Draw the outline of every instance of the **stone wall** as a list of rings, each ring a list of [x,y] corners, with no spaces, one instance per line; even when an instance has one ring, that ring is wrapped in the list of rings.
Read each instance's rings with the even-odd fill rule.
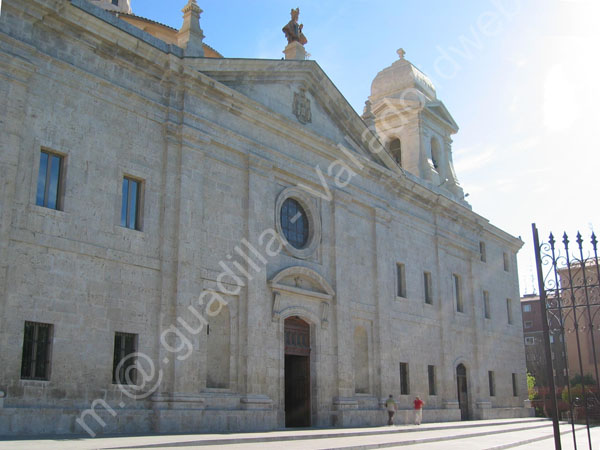
[[[309,89],[307,94],[319,122],[305,129],[292,116],[274,112],[289,100],[281,86],[255,74],[262,62],[250,61],[243,71],[239,61],[220,60],[221,71],[235,71],[240,79],[259,76],[260,95],[252,99],[232,81],[227,86],[200,72],[204,65],[214,72],[214,61],[183,59],[81,8],[53,0],[4,1],[0,25],[0,93],[8,99],[0,126],[0,207],[0,389],[8,394],[0,411],[0,434],[82,433],[75,420],[98,399],[117,412],[99,411],[107,426],[93,428],[96,433],[221,431],[270,429],[284,426],[284,371],[283,320],[298,315],[311,325],[311,414],[313,426],[375,425],[386,419],[381,403],[391,392],[408,411],[416,394],[422,396],[431,410],[424,420],[456,420],[459,416],[456,388],[456,365],[467,366],[472,416],[479,417],[477,402],[490,401],[493,407],[519,415],[527,395],[515,255],[521,243],[476,214],[412,178],[390,170],[377,158],[355,153],[366,168],[342,189],[326,174],[331,199],[314,194],[323,190],[316,166],[324,173],[334,160],[346,157],[335,141],[363,126],[358,118],[348,118]],[[278,196],[301,183],[308,187],[306,205],[321,230],[312,253],[300,257],[288,248],[268,257],[262,233],[276,228]],[[112,382],[114,332],[136,333],[139,352],[146,354],[162,378],[159,387],[135,401]],[[48,381],[20,379],[24,321],[53,324],[51,371]],[[41,148],[57,152],[65,158],[64,210],[56,211],[34,204]],[[143,180],[143,223],[140,231],[120,227],[121,183],[124,175]],[[326,77],[313,61],[286,61],[280,74],[290,88]],[[190,352],[170,351],[160,336],[173,325],[184,331],[182,321],[199,333],[186,332]],[[190,308],[207,315],[205,290],[224,296],[228,310],[207,321],[209,329]],[[395,266],[398,261],[406,265],[407,298],[396,297]],[[409,362],[410,395],[399,396],[399,362]],[[451,274],[461,276],[464,312],[456,312]],[[245,239],[264,257],[253,256],[257,269],[237,252]],[[433,302],[424,303],[423,271],[432,273]],[[236,261],[251,277],[221,277],[224,265],[233,268]],[[483,319],[481,289],[491,292],[492,319]],[[276,290],[270,282],[283,270],[292,268],[295,275]],[[436,366],[436,395],[428,395],[427,365]],[[487,370],[496,370],[497,395],[490,399],[487,387]],[[514,299],[513,326],[506,323],[505,298]],[[333,98],[339,95],[329,80],[318,87]],[[487,263],[478,261],[480,240],[487,244]],[[518,396],[512,396],[511,373],[518,373]],[[509,273],[502,268],[502,253],[512,254]],[[354,346],[355,329],[362,329],[359,345]],[[181,342],[171,333],[171,347]],[[363,381],[357,390],[355,371]]]

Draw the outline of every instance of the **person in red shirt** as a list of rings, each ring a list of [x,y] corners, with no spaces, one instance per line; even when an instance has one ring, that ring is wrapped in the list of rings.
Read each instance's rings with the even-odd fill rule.
[[[422,408],[424,404],[424,403],[417,395],[414,401],[415,419],[415,425],[420,425],[422,420]]]

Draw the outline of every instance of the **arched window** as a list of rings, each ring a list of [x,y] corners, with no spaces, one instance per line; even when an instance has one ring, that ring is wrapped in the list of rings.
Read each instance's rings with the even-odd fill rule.
[[[435,169],[439,171],[439,169],[441,161],[441,153],[439,144],[438,140],[434,137],[432,137],[430,147],[431,145],[431,160],[433,165]]]
[[[391,141],[389,145],[389,149],[388,149],[390,153],[396,162],[396,163],[402,167],[402,154],[401,143],[400,139],[396,138]]]

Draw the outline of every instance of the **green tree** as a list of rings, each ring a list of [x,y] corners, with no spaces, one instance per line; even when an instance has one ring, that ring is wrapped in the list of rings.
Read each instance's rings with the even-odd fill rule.
[[[533,400],[536,398],[537,394],[537,390],[535,387],[536,382],[535,378],[531,373],[527,372],[527,380],[528,396],[529,400]]]
[[[574,386],[581,385],[583,380],[583,386],[592,386],[596,384],[596,382],[594,378],[591,374],[587,374],[582,377],[580,374],[576,374],[571,380],[570,382],[571,386]]]

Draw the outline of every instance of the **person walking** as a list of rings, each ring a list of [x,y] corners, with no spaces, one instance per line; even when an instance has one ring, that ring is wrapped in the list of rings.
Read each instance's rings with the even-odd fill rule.
[[[415,422],[414,420],[415,425],[420,425],[422,420],[422,408],[424,404],[424,402],[418,397],[420,396],[416,396],[414,402],[415,418]]]
[[[394,396],[390,394],[388,399],[386,400],[385,405],[387,409],[388,415],[388,426],[394,424],[393,421],[394,416],[397,410],[397,405],[393,397]]]

